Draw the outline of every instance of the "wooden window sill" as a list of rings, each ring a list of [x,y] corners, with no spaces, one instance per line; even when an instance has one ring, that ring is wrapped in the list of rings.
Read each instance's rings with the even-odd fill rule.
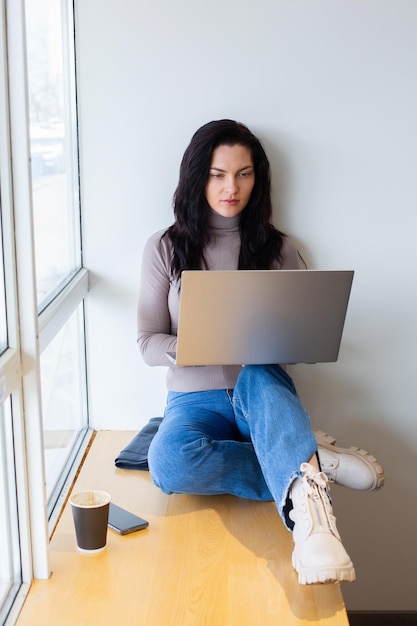
[[[77,552],[70,505],[66,505],[50,544],[51,579],[34,581],[17,622],[18,626],[33,626],[37,624],[84,625],[142,624],[148,626],[234,626],[305,625],[348,626],[348,620],[339,584],[300,586],[291,564],[292,538],[281,522],[273,503],[260,503],[227,496],[210,496],[165,495],[153,485],[147,472],[118,470],[113,463],[117,455],[133,436],[133,432],[99,431],[76,481],[74,490],[101,489],[110,492],[114,502],[148,520],[150,528],[122,537],[109,529],[106,550],[93,556]]]

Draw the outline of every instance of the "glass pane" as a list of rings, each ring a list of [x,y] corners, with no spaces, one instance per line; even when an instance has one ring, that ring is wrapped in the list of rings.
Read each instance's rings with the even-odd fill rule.
[[[0,354],[4,352],[7,347],[8,339],[7,329],[6,304],[4,274],[3,251],[2,219],[1,215],[1,197],[0,200]]]
[[[0,407],[0,623],[4,624],[4,619],[10,609],[21,582],[21,568],[18,532],[18,522],[15,474],[14,450],[11,403],[9,397]]]
[[[83,303],[77,309],[44,351],[41,356],[41,370],[42,404],[46,471],[47,497],[52,507],[55,503],[55,499],[59,494],[60,481],[66,477],[65,469],[72,455],[74,447],[79,438],[79,434],[87,426],[86,387],[83,321]]]
[[[74,43],[72,21],[66,9],[69,3],[58,0],[26,0],[26,14],[31,153],[37,290],[39,310],[44,307],[81,265],[77,140],[75,83]]]

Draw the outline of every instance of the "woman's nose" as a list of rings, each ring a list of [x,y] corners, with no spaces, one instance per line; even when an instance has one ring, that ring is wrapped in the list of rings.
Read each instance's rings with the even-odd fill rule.
[[[235,177],[229,176],[231,177],[228,177],[226,186],[227,190],[231,195],[235,194],[238,190],[238,185],[237,181]]]

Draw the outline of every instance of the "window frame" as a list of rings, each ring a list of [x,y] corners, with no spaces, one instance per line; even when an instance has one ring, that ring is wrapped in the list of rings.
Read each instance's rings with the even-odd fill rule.
[[[15,491],[13,498],[18,521],[19,535],[20,582],[11,583],[8,599],[0,609],[0,616],[8,615],[8,620],[12,619],[27,594],[33,574],[33,567],[29,491],[23,399],[21,350],[19,330],[18,288],[16,272],[15,226],[13,205],[12,158],[12,143],[10,123],[10,50],[7,45],[9,41],[6,37],[9,33],[9,9],[6,16],[6,0],[0,0],[0,30],[1,34],[0,57],[0,135],[0,180],[5,294],[6,300],[8,345],[0,357],[1,402],[11,399],[12,407],[13,453],[14,459]],[[9,507],[13,503],[9,499]]]
[[[72,464],[64,480],[53,511],[48,517],[45,487],[45,472],[40,374],[40,357],[41,353],[79,305],[84,302],[88,292],[88,272],[82,266],[39,314],[38,309],[36,287],[30,157],[28,91],[25,32],[25,0],[0,0],[0,186],[2,207],[3,245],[8,335],[8,346],[0,357],[0,402],[10,396],[12,403],[12,410],[17,508],[20,547],[21,581],[12,606],[0,608],[0,618],[8,610],[5,624],[12,624],[17,617],[33,578],[46,579],[50,576],[48,552],[49,539],[66,497],[66,493],[73,480],[93,433],[88,426],[81,432],[71,459]],[[67,7],[74,9],[72,1],[67,0]]]

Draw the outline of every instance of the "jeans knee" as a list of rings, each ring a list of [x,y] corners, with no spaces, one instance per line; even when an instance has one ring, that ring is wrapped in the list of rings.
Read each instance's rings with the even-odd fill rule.
[[[274,366],[266,365],[253,365],[249,364],[244,366],[241,371],[239,375],[239,380],[241,379],[252,384],[256,384],[265,382],[269,378],[271,377]]]
[[[199,434],[195,437],[186,437],[171,433],[158,433],[150,447],[148,457],[148,465],[153,482],[165,493],[195,493],[197,487],[199,458],[206,443],[206,438]]]
[[[286,371],[279,365],[274,365],[247,365],[240,371],[238,382],[239,387],[247,388],[248,390],[255,389],[261,390],[264,387],[272,386],[276,388],[285,388],[292,392],[290,393],[295,393],[295,387],[292,379]]]

